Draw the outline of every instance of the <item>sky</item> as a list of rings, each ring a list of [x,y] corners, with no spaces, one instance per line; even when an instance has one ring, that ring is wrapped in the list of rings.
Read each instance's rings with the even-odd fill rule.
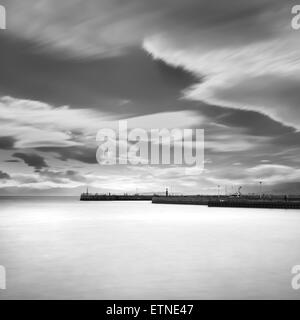
[[[284,0],[159,0],[38,0],[1,0],[7,11],[7,29],[0,32],[0,195],[77,195],[88,187],[91,192],[163,192],[167,186],[172,193],[198,194],[217,193],[219,184],[221,192],[235,192],[241,186],[244,193],[258,193],[261,180],[264,193],[283,193],[300,194],[299,138],[300,120],[300,31],[291,29],[291,10],[296,1]],[[204,168],[201,172],[193,167],[178,166],[124,165],[104,166],[96,162],[96,133],[107,124],[115,126],[119,120],[127,120],[134,128],[199,128],[205,131],[205,155]]]

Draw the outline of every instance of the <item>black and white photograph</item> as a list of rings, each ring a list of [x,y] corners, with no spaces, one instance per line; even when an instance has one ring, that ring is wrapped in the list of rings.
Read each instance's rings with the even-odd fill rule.
[[[113,319],[122,319],[122,315],[137,318],[147,315],[192,316],[194,304],[188,301],[217,300],[300,300],[300,0],[0,0],[0,300],[86,300],[109,301],[103,313]],[[172,301],[140,308],[133,302],[151,300]],[[118,305],[118,301],[128,301],[126,309]]]

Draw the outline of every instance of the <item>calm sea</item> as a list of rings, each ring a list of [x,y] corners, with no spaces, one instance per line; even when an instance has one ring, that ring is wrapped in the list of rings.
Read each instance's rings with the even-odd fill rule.
[[[288,299],[300,299],[300,291],[293,290],[291,285],[292,275],[291,270],[294,265],[300,265],[300,211],[211,208],[198,206],[161,205],[144,202],[80,202],[74,198],[13,198],[0,200],[0,265],[5,266],[7,274],[7,290],[0,290],[0,299],[187,299]]]

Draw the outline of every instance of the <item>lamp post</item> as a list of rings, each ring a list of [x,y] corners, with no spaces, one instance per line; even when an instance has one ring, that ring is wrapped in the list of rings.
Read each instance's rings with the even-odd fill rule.
[[[259,182],[260,186],[260,200],[262,197],[262,181]]]

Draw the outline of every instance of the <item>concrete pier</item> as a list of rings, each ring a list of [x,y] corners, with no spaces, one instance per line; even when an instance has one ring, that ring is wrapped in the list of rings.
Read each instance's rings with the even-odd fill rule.
[[[243,208],[256,208],[277,209],[300,209],[300,201],[286,201],[266,200],[226,200],[222,201],[209,201],[208,204],[209,207],[222,207]]]
[[[278,196],[273,198],[261,199],[256,196],[253,197],[247,196],[240,198],[234,198],[227,196],[174,196],[154,196],[152,199],[152,203],[161,204],[170,204],[193,205],[205,205],[211,207],[221,207],[244,208],[258,208],[281,209],[300,209],[300,199],[298,198],[284,199],[284,196]]]
[[[208,205],[209,201],[214,200],[216,200],[216,196],[199,196],[195,195],[197,196],[154,196],[152,199],[152,203],[157,204],[173,204],[192,205]]]
[[[80,201],[151,201],[153,196],[154,195],[117,195],[93,194],[83,193],[80,198]]]

